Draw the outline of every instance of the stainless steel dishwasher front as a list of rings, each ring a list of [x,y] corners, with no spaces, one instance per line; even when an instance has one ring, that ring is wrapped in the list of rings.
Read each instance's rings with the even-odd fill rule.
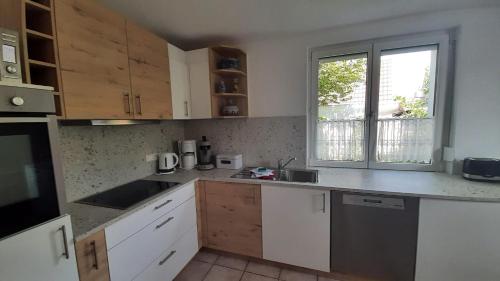
[[[356,193],[332,192],[332,236],[331,263],[332,271],[355,276],[367,278],[371,280],[392,281],[414,281],[418,230],[419,198],[390,196],[375,196]]]

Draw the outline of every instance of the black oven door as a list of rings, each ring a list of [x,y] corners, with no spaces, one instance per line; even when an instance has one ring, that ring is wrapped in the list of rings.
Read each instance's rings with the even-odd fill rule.
[[[19,122],[11,119],[4,123],[0,117],[0,235],[0,239],[57,217],[60,215],[51,148],[49,132],[49,122],[47,118],[19,118]]]

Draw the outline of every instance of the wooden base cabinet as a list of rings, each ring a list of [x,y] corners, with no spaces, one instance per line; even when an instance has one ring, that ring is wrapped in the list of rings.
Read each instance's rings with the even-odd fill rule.
[[[80,279],[80,281],[110,281],[107,251],[104,229],[83,240],[76,242],[76,254]]]
[[[500,280],[500,269],[499,265],[500,257],[500,203],[494,202],[473,202],[429,199],[422,198],[420,202],[419,227],[416,270],[415,281],[429,281],[433,280],[446,281],[466,281],[470,280],[493,281]]]
[[[220,250],[243,255],[262,258],[262,224],[261,201],[261,194],[260,185],[205,181],[204,186],[205,191],[206,225],[207,247],[213,249]]]
[[[0,241],[0,280],[4,281],[78,281],[78,275],[75,254],[75,248],[73,242],[73,236],[70,216],[64,216]]]
[[[269,260],[306,268],[329,272],[330,268],[330,191],[297,188],[293,187],[262,185],[262,216],[263,238],[263,258]]]

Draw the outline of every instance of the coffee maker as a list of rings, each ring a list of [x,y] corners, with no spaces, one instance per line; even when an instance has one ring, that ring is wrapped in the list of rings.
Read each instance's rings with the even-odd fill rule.
[[[208,143],[206,136],[202,136],[202,140],[199,144],[199,150],[200,162],[198,165],[198,169],[201,170],[210,170],[215,168],[214,164],[212,162],[212,158],[211,145],[209,141]]]
[[[180,168],[187,170],[192,170],[190,169],[196,168],[195,167],[197,163],[197,154],[196,141],[194,140],[187,140],[181,141],[182,140],[178,141],[178,150],[180,157]]]

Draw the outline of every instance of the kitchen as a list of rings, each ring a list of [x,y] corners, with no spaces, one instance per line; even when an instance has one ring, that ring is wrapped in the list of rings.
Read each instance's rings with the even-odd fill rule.
[[[230,4],[216,2],[85,0],[0,0],[0,28],[2,35],[0,93],[1,193],[0,280],[291,280],[416,280],[421,281],[498,280],[500,196],[499,172],[500,130],[496,130],[500,110],[499,57],[494,55],[500,40],[500,8],[497,1],[422,1],[406,4],[383,0],[363,4],[330,2],[279,1],[258,6],[240,0]]]

